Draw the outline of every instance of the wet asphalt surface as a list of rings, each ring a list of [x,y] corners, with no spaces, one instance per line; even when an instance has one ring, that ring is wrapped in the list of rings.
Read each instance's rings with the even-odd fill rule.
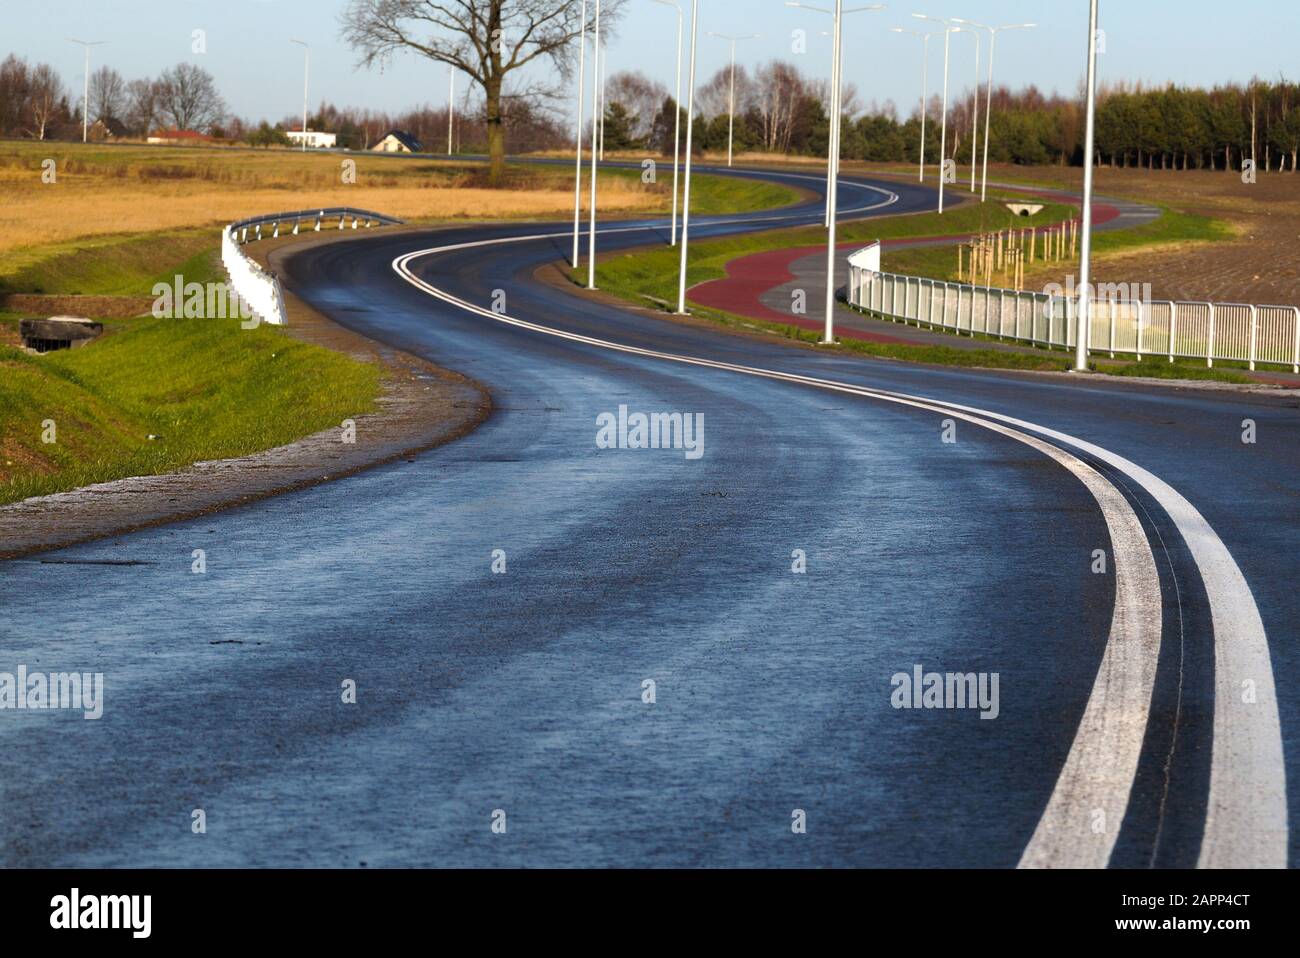
[[[1046,804],[1086,703],[1110,626],[1113,586],[1089,567],[1109,539],[1097,506],[1077,479],[1026,446],[964,424],[946,445],[939,414],[574,344],[458,311],[401,282],[389,265],[401,252],[548,228],[514,225],[371,237],[306,251],[288,262],[288,285],[346,326],[474,377],[491,391],[497,411],[475,434],[412,460],[206,518],[0,565],[0,669],[104,672],[105,717],[85,722],[78,713],[0,712],[0,863],[9,866],[1014,866]],[[1272,648],[1289,770],[1295,764],[1300,713],[1295,621],[1300,434],[1294,401],[897,365],[728,336],[610,307],[536,281],[533,270],[568,253],[564,237],[417,260],[418,275],[484,307],[503,289],[511,315],[620,342],[879,386],[1016,415],[1092,440],[1147,467],[1189,497],[1232,550],[1256,596]],[[1194,864],[1208,785],[1213,658],[1204,597],[1176,532],[1153,504],[1132,493],[1158,540],[1167,628],[1147,749],[1113,863],[1137,866]],[[998,672],[1001,714],[891,708],[891,676],[918,664],[928,671]],[[634,411],[703,413],[705,454],[597,448],[597,417],[623,405]],[[929,204],[929,190],[890,183],[897,213]],[[724,226],[697,220],[695,238],[754,227],[752,216]],[[602,249],[652,241],[639,231],[602,237]],[[1259,444],[1240,443],[1242,419],[1258,421]],[[207,573],[191,573],[191,551],[206,550]],[[817,203],[782,214],[815,223]],[[357,704],[341,702],[341,682],[356,682]],[[207,834],[190,831],[195,808],[206,812]],[[807,813],[807,834],[791,833],[794,810]],[[807,573],[791,572],[794,549],[806,552]],[[506,812],[506,834],[490,830],[496,809]],[[505,551],[505,574],[492,572],[494,550]]]

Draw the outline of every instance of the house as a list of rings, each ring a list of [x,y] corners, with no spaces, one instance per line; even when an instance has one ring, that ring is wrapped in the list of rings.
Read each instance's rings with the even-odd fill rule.
[[[147,144],[194,145],[212,142],[212,137],[196,131],[190,130],[165,129],[152,132],[147,139]]]
[[[111,117],[101,117],[90,126],[88,132],[88,139],[94,141],[109,141],[129,137],[129,131],[123,122]]]
[[[396,153],[422,153],[423,148],[419,140],[409,133],[397,130],[392,130],[370,149],[375,152]]]
[[[337,134],[317,131],[309,131],[289,130],[285,134],[295,146],[302,146],[305,140],[307,148],[320,149],[331,149],[337,146]]]

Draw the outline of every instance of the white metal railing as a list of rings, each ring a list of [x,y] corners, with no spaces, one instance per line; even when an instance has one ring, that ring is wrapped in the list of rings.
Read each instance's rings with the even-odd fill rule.
[[[1300,374],[1300,306],[1128,300],[1112,295],[1092,299],[1088,348],[1093,353],[1167,357],[1170,363],[1179,358],[1203,359],[1211,368],[1216,360],[1245,362],[1253,371],[1258,364],[1290,366]],[[1072,349],[1075,345],[1077,300],[1063,295],[962,284],[880,271],[880,248],[878,242],[849,256],[848,302],[859,309],[894,321],[1045,346]]]
[[[222,262],[229,276],[233,290],[262,322],[281,326],[287,322],[282,288],[277,277],[265,270],[242,250],[242,246],[261,239],[280,237],[283,226],[287,234],[298,235],[304,227],[316,232],[326,229],[347,229],[354,228],[401,224],[400,220],[370,211],[343,207],[316,210],[275,213],[239,221],[224,227],[222,237]]]

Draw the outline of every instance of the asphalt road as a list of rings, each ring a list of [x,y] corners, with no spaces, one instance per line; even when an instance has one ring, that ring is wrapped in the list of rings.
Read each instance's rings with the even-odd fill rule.
[[[513,225],[372,236],[303,252],[289,262],[289,286],[347,326],[472,376],[492,390],[497,412],[472,436],[407,462],[210,517],[0,566],[4,660],[39,670],[104,672],[104,715],[0,711],[0,862],[5,865],[752,866],[1281,865],[1296,854],[1291,808],[1300,715],[1295,587],[1300,435],[1294,400],[899,365],[733,337],[605,304],[536,281],[535,268],[569,252],[563,228]],[[598,416],[628,410],[704,415],[704,452],[597,448]],[[998,710],[894,708],[892,677],[922,671],[997,674]],[[902,212],[929,204],[929,191],[911,184],[842,189],[843,206]],[[643,244],[666,232],[621,224],[601,237],[602,249]],[[695,238],[770,224],[765,216],[694,223]],[[817,222],[816,203],[780,213],[789,222]],[[1242,443],[1242,420],[1254,420],[1259,441]],[[357,703],[341,702],[341,683],[356,681]],[[192,550],[202,548],[208,571],[192,574]],[[192,810],[202,808],[207,833],[192,833]]]

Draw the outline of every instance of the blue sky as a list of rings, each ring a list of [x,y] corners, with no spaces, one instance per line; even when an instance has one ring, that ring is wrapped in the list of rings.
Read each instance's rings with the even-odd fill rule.
[[[311,99],[396,111],[423,102],[441,105],[447,98],[447,68],[406,56],[386,71],[354,71],[355,57],[338,38],[337,16],[342,0],[0,0],[0,56],[9,52],[54,64],[69,87],[81,90],[82,52],[65,37],[110,41],[94,50],[95,64],[109,63],[129,78],[154,74],[182,59],[200,63],[214,74],[232,111],[244,117],[278,119],[301,110],[302,52],[287,41],[293,35],[313,44]],[[1100,78],[1205,84],[1288,73],[1291,80],[1300,76],[1294,51],[1300,36],[1300,3],[1295,0],[1247,0],[1229,5],[1215,0],[1101,0],[1102,24],[1107,34],[1107,51],[1100,64]],[[863,100],[895,101],[906,114],[919,97],[920,41],[888,32],[888,26],[927,27],[909,16],[913,11],[990,23],[1039,22],[1038,30],[1003,34],[998,46],[997,81],[1017,85],[1029,82],[1068,94],[1077,89],[1083,66],[1087,0],[917,0],[890,3],[888,10],[846,17],[846,81],[856,85]],[[700,0],[700,81],[727,62],[727,44],[706,36],[707,31],[763,34],[761,39],[741,44],[737,59],[752,64],[775,57],[793,60],[811,75],[828,75],[830,40],[819,35],[831,18],[785,7],[782,0]],[[671,87],[675,44],[673,10],[648,0],[630,0],[628,14],[610,51],[609,69],[641,69]],[[954,35],[951,65],[954,89],[970,86],[974,71],[972,40]],[[791,53],[791,31],[802,28],[809,33],[808,52],[800,56]],[[191,34],[196,28],[207,31],[207,54],[191,53]],[[941,45],[932,44],[931,89],[941,76]],[[830,7],[834,0],[811,0]]]

